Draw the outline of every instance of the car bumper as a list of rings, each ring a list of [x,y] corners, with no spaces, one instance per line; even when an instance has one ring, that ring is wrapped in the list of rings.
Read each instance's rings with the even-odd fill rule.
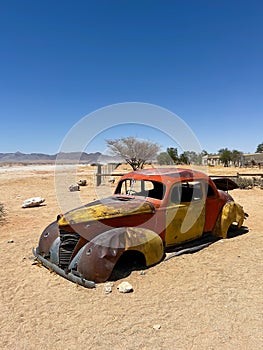
[[[54,271],[55,272],[59,275],[69,280],[70,281],[87,288],[95,288],[96,286],[95,282],[87,280],[78,276],[77,276],[71,272],[66,273],[66,271],[60,268],[60,267],[46,259],[38,253],[37,249],[33,248],[32,252],[39,262],[44,266],[49,269]]]

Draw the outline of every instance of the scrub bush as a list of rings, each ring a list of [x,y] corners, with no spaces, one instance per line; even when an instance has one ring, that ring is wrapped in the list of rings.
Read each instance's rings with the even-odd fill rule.
[[[241,190],[242,189],[250,189],[254,187],[254,182],[252,178],[241,177],[237,177],[235,180],[235,181]]]
[[[5,217],[5,213],[6,215],[5,211],[4,206],[1,202],[0,205],[0,223],[2,223]]]

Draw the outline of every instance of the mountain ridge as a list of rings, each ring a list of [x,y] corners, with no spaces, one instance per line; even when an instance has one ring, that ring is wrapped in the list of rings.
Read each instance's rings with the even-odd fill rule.
[[[87,164],[98,163],[116,163],[123,162],[121,158],[117,156],[113,156],[105,155],[99,152],[92,153],[80,152],[60,152],[55,154],[33,153],[23,153],[18,151],[13,153],[0,153],[0,163],[53,163],[57,162],[64,163],[69,163],[78,162]]]

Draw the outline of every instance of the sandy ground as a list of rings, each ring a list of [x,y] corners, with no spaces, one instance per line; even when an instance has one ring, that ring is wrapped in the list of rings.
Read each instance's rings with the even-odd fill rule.
[[[105,284],[100,284],[93,290],[80,287],[35,264],[32,255],[31,248],[37,246],[40,233],[61,211],[54,186],[54,173],[51,167],[34,167],[2,168],[0,172],[0,199],[7,211],[6,222],[0,226],[1,267],[0,274],[0,327],[1,349],[58,349],[238,349],[263,349],[263,343],[263,234],[262,225],[263,191],[258,188],[250,190],[235,190],[230,193],[245,209],[250,215],[245,224],[249,229],[247,233],[225,240],[221,240],[198,252],[173,258],[147,270],[144,275],[136,271],[126,278],[134,287],[134,292],[129,294],[120,294],[117,289],[119,282],[115,282],[112,293],[105,294]],[[91,189],[94,178],[90,169],[83,167],[79,170],[78,177],[88,179],[89,186],[81,188],[79,193],[66,193],[65,201],[69,207],[75,201],[86,202],[113,190],[110,186],[102,186],[98,191]],[[22,200],[40,195],[46,199],[45,205],[36,208],[21,209]],[[61,181],[66,187],[67,169],[60,169],[57,179],[61,176]],[[233,169],[212,169],[210,171],[217,174],[237,172]],[[239,172],[248,172],[253,170],[246,169]],[[156,324],[159,329],[153,329]]]

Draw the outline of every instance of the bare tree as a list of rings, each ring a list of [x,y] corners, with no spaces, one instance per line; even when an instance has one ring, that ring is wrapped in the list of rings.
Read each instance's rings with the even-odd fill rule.
[[[133,137],[123,137],[125,138],[110,140],[106,140],[107,145],[111,150],[115,154],[125,159],[128,164],[134,169],[132,170],[142,169],[146,161],[150,161],[154,159],[159,151],[161,147],[156,143],[150,141],[144,140],[140,140]]]

